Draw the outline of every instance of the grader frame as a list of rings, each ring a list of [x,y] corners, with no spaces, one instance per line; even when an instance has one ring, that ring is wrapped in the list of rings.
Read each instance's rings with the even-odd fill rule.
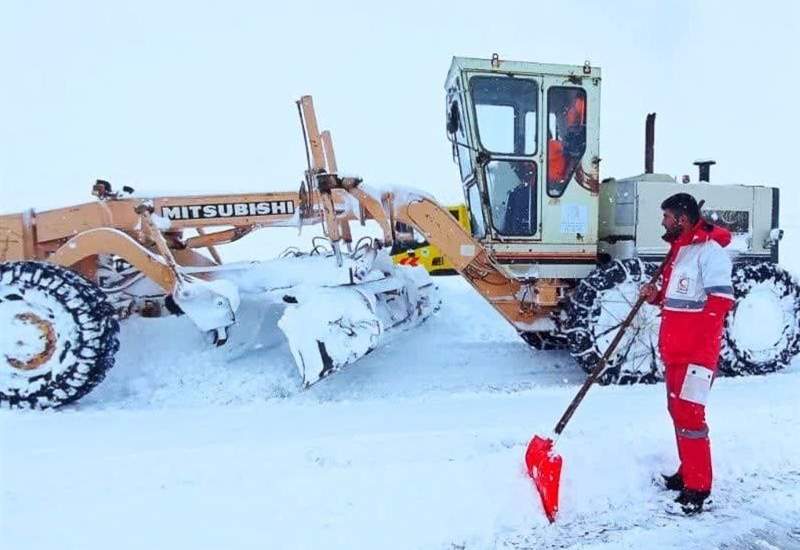
[[[484,247],[463,229],[447,210],[426,194],[400,188],[375,192],[356,178],[338,176],[330,131],[319,132],[311,96],[304,96],[298,101],[309,160],[304,183],[298,192],[257,193],[139,198],[112,191],[108,183],[100,181],[92,188],[97,201],[66,208],[0,216],[0,261],[42,260],[70,268],[92,280],[96,279],[99,255],[112,255],[123,259],[150,279],[168,295],[177,296],[187,276],[203,278],[222,263],[217,247],[237,240],[258,229],[279,226],[297,226],[321,223],[338,259],[341,263],[341,243],[350,248],[352,241],[350,222],[373,220],[381,229],[380,247],[391,247],[395,238],[395,223],[400,222],[417,228],[429,242],[436,244],[457,270],[520,332],[528,332],[538,326],[549,326],[549,314],[557,308],[565,287],[563,280],[542,278],[528,283],[511,277],[499,269]],[[196,230],[197,236],[183,237],[186,229]],[[200,253],[199,249],[208,249],[209,256]]]

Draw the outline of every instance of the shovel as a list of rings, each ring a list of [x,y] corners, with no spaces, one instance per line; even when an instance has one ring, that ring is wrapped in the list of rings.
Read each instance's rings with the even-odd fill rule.
[[[546,516],[550,522],[554,522],[558,509],[559,485],[562,466],[562,457],[553,451],[555,440],[535,435],[528,445],[525,457],[527,471],[533,480],[539,493]],[[613,340],[576,395],[556,425],[554,432],[556,439],[561,433],[591,386],[605,369],[607,362],[614,352],[624,334],[646,299],[640,296],[620,327]],[[655,285],[661,275],[670,258],[669,253],[651,279],[649,283]]]

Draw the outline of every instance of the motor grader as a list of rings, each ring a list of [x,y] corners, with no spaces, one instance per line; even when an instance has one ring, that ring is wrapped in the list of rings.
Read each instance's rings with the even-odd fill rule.
[[[120,320],[133,315],[184,314],[218,346],[236,346],[237,334],[254,332],[245,304],[280,307],[278,327],[282,330],[306,386],[357,360],[378,345],[387,332],[416,325],[437,309],[439,301],[425,269],[394,265],[389,254],[412,228],[433,246],[535,348],[565,344],[583,367],[592,366],[616,333],[644,279],[667,248],[657,234],[660,200],[680,189],[705,200],[705,215],[732,228],[737,237],[736,305],[728,318],[721,368],[727,374],[770,372],[788,363],[800,347],[796,315],[800,307],[800,288],[778,265],[778,190],[764,187],[681,184],[668,176],[652,174],[652,153],[644,175],[599,181],[599,135],[600,69],[587,64],[574,66],[505,61],[495,55],[490,59],[454,58],[446,82],[446,127],[463,188],[470,222],[463,225],[426,193],[402,187],[380,188],[338,173],[330,132],[319,132],[310,96],[297,101],[309,164],[298,192],[172,197],[141,197],[128,188],[116,193],[108,182],[98,181],[92,189],[97,201],[62,209],[0,216],[0,318],[4,331],[0,341],[0,405],[43,409],[74,401],[90,391],[113,364]],[[271,262],[225,264],[217,248],[265,227],[321,224],[327,241],[306,254],[296,251]],[[642,310],[601,380],[608,382],[654,381],[662,373],[657,347],[658,310],[649,307]],[[351,223],[374,223],[379,234],[353,242]],[[767,316],[772,320],[755,338],[750,327]]]

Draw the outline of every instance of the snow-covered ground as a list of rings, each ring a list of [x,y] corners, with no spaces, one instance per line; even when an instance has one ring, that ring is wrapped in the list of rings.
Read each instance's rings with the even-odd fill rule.
[[[534,352],[461,278],[439,278],[444,307],[421,327],[399,334],[356,364],[302,393],[287,346],[278,338],[268,339],[260,350],[227,362],[224,350],[207,349],[191,323],[182,318],[131,321],[124,325],[118,363],[105,382],[75,406],[52,413],[0,411],[0,545],[3,549],[278,548],[470,548],[800,548],[800,406],[800,362],[770,376],[717,380],[709,408],[715,471],[714,510],[695,518],[679,518],[662,513],[670,495],[653,485],[651,477],[676,467],[673,433],[665,408],[664,386],[594,387],[556,446],[564,461],[560,519],[548,525],[522,463],[525,446],[534,433],[547,435],[585,377],[565,352]]]

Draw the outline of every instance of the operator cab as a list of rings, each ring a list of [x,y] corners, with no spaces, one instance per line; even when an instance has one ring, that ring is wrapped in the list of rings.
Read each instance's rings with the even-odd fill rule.
[[[446,82],[446,129],[460,173],[474,237],[482,243],[508,274],[517,278],[559,276],[582,277],[595,266],[597,251],[597,236],[600,69],[586,64],[582,66],[541,64],[500,60],[496,54],[492,59],[454,58]]]

